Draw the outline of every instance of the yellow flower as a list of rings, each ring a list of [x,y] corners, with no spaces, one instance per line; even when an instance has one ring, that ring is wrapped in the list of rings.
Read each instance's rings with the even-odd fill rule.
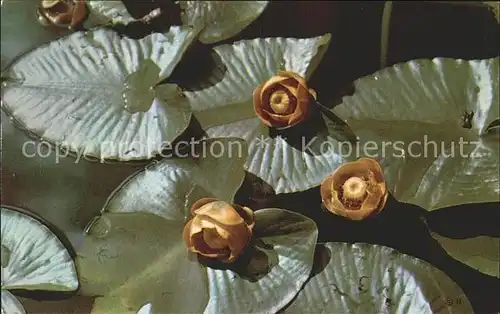
[[[322,182],[320,190],[323,203],[328,210],[333,213],[354,220],[360,220],[378,213],[384,208],[388,196],[388,192],[380,164],[375,160],[367,158],[360,158],[359,160],[342,165]]]
[[[296,73],[287,71],[280,71],[278,74],[256,88],[253,93],[253,98],[254,110],[263,123],[271,127],[283,128],[295,125],[303,121],[308,118],[311,111],[311,98],[316,99],[316,94],[313,90],[308,88],[305,79]]]
[[[225,202],[210,198],[203,198],[198,201],[192,206],[191,211],[193,218],[184,226],[184,241],[189,251],[194,252],[206,257],[216,259],[225,263],[232,263],[238,258],[251,239],[254,222],[254,214],[251,209],[234,204],[229,204]]]

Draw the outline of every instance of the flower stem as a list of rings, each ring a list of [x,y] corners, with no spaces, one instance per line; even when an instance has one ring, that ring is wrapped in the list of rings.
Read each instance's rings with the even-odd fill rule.
[[[381,68],[385,68],[387,65],[387,60],[389,40],[390,26],[390,22],[392,11],[392,1],[385,1],[384,6],[382,17],[381,29],[380,58],[380,64]]]

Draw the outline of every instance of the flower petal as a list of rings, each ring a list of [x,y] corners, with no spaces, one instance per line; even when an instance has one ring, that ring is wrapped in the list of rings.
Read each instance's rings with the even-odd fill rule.
[[[232,204],[233,207],[244,220],[246,225],[251,229],[253,228],[255,221],[255,215],[253,210],[247,207],[238,205],[236,204]]]
[[[206,198],[202,198],[197,201],[191,206],[191,210],[190,211],[193,216],[197,215],[196,214],[195,211],[205,205],[212,202],[217,201],[217,198],[210,198],[204,197]]]
[[[356,161],[365,166],[367,169],[371,170],[377,182],[383,182],[385,181],[383,175],[384,174],[383,170],[381,166],[375,159],[369,158],[361,158]]]
[[[232,206],[232,205],[226,202],[220,201],[216,201],[207,204],[195,210],[194,212],[196,215],[209,217],[214,221],[227,226],[235,226],[244,223],[244,220]]]
[[[210,229],[207,228],[203,230],[203,239],[206,244],[210,247],[214,249],[221,249],[226,248],[228,247],[228,243],[227,239],[221,237],[218,232],[216,228]]]
[[[2,257],[2,289],[50,290],[55,291],[75,291],[79,284],[75,266],[69,252],[57,237],[49,229],[36,219],[11,208],[1,207],[1,235]]]
[[[267,80],[268,81],[263,82],[262,88],[262,92],[260,94],[261,99],[263,99],[264,94],[262,93],[265,91],[273,88],[273,86],[280,86],[281,84],[282,83],[290,79],[289,77],[280,75],[275,75],[271,77]],[[280,73],[279,70],[278,73]]]
[[[292,78],[301,86],[305,89],[307,90],[308,88],[308,86],[304,77],[295,72],[291,71],[278,71],[278,75],[284,77]]]

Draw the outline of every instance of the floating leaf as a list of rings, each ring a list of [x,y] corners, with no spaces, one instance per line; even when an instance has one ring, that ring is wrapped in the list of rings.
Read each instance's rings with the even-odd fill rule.
[[[499,268],[500,260],[500,238],[484,236],[479,236],[471,238],[461,239],[447,238],[449,237],[442,236],[432,231],[431,234],[452,257],[473,268],[485,274],[499,278],[500,278],[500,272]]]
[[[37,12],[42,0],[2,0],[1,7],[1,36],[2,40],[1,51],[1,67],[2,71],[16,58],[29,51],[44,44],[74,32],[67,28],[46,26],[42,25],[37,18]],[[135,20],[128,13],[122,1],[110,1],[89,0],[85,1],[90,11],[89,15],[82,25],[87,29],[112,22],[125,24]]]
[[[311,129],[318,129],[311,147],[307,144],[311,141],[305,137],[298,140],[299,148],[280,136],[271,136],[270,129],[259,121],[253,109],[252,94],[255,88],[276,74],[278,70],[292,71],[307,78],[311,75],[329,44],[330,34],[309,39],[271,38],[240,41],[232,45],[223,45],[213,48],[221,60],[224,70],[222,76],[216,73],[210,80],[212,87],[185,92],[196,117],[209,136],[214,137],[234,136],[245,139],[249,146],[249,156],[244,168],[262,179],[278,193],[286,193],[308,189],[320,184],[322,180],[344,161],[334,149],[339,147],[336,139],[331,136],[336,127],[325,118],[313,122]],[[315,150],[321,145],[321,151]]]
[[[256,223],[253,236],[262,244],[257,244],[254,249],[251,261],[247,267],[235,273],[229,270],[223,271],[207,267],[210,299],[204,313],[275,313],[292,300],[308,278],[311,271],[315,245],[318,235],[315,223],[311,220],[301,215],[278,209],[263,209],[255,212]]]
[[[151,302],[158,313],[198,313],[202,311],[208,299],[205,280],[205,271],[198,262],[189,260],[182,236],[183,221],[176,223],[148,213],[106,213],[96,221],[85,238],[82,248],[78,254],[77,263],[82,282],[80,291],[84,295],[101,295],[105,297],[97,299],[92,313],[123,313],[127,311],[137,311],[146,302]]]
[[[23,307],[17,299],[9,292],[5,290],[1,290],[1,313],[4,314],[24,314],[26,313]]]
[[[313,274],[302,290],[284,313],[420,313],[473,313],[471,305],[462,290],[443,272],[421,260],[398,252],[390,248],[376,245],[366,244],[329,243],[318,246]]]
[[[181,159],[164,159],[133,175],[128,179],[111,195],[102,212],[148,212],[162,216],[170,220],[175,220],[184,222],[189,213],[192,204],[199,199],[205,197],[214,197],[231,203],[236,192],[244,180],[244,172],[242,166],[246,158],[247,147],[242,140],[234,138],[218,138],[201,141],[198,145],[192,145],[193,150],[188,153],[200,157],[192,159],[187,158]]]
[[[146,303],[150,303],[155,313],[190,313],[195,312],[218,313],[275,312],[291,301],[308,277],[312,266],[314,247],[317,237],[316,224],[311,220],[298,214],[278,209],[268,209],[256,211],[253,238],[246,250],[234,264],[219,266],[199,262],[194,253],[188,253],[183,237],[183,231],[192,203],[203,197],[212,197],[232,203],[234,195],[244,179],[243,166],[245,158],[228,150],[235,143],[245,143],[240,140],[228,138],[220,139],[215,138],[200,142],[198,148],[209,147],[215,143],[223,143],[224,155],[208,155],[200,159],[166,159],[153,165],[124,182],[112,195],[103,209],[103,214],[89,226],[89,235],[85,237],[77,261],[82,281],[81,291],[85,295],[97,295],[104,296],[96,301],[93,313],[124,313],[128,311],[136,311]],[[244,144],[241,152],[247,152]]]
[[[1,239],[2,261],[2,289],[52,290],[57,291],[75,291],[78,287],[78,281],[74,263],[67,250],[58,238],[45,226],[37,220],[27,215],[12,209],[1,207]]]
[[[135,311],[149,301],[156,313],[212,313],[216,307],[218,313],[263,312],[275,312],[291,301],[308,277],[312,266],[314,246],[317,238],[317,231],[315,223],[306,217],[290,212],[274,209],[255,211],[256,219],[255,236],[257,243],[249,254],[249,261],[235,270],[225,270],[202,266],[195,257],[187,251],[182,237],[183,221],[173,221],[148,213],[104,213],[92,226],[77,259],[78,270],[82,279],[81,293],[85,295],[103,295],[96,300],[92,313],[126,313]],[[143,203],[147,209],[148,201],[146,197]],[[172,212],[177,209],[168,207]]]
[[[11,314],[21,314],[26,313],[19,301],[6,290],[12,289],[41,290],[68,291],[75,291],[79,285],[75,266],[69,253],[61,242],[49,229],[36,219],[11,208],[1,207],[1,258],[2,282],[1,286],[2,292],[2,313]]]
[[[185,100],[177,86],[170,84],[156,85],[169,76],[192,40],[194,35],[191,31],[173,26],[167,34],[153,34],[138,40],[122,37],[108,29],[98,29],[86,32],[75,33],[43,46],[25,55],[1,75],[6,80],[2,89],[2,97],[5,109],[26,129],[49,141],[79,154],[104,159],[130,160],[151,158],[184,131],[189,123],[191,114]]]
[[[136,21],[129,13],[122,1],[118,1],[116,0],[112,1],[92,0],[87,0],[86,4],[91,12],[90,14],[98,15],[105,19],[115,23],[127,24]]]
[[[491,59],[469,61],[439,58],[431,60],[416,60],[394,66],[355,81],[355,94],[344,98],[343,103],[334,108],[334,112],[347,122],[360,139],[359,145],[353,148],[353,157],[370,157],[378,160],[383,166],[388,186],[397,200],[414,204],[430,210],[467,203],[498,201],[499,187],[498,159],[499,141],[494,126],[499,120],[499,57]]]
[[[181,18],[184,24],[193,26],[202,30],[199,36],[200,41],[207,44],[223,40],[232,37],[240,32],[261,15],[269,1],[179,1],[182,12]]]

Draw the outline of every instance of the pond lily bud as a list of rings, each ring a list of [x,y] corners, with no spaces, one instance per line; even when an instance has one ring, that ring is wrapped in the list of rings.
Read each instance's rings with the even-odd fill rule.
[[[305,79],[296,73],[287,71],[280,71],[278,74],[256,88],[253,93],[253,98],[254,110],[263,123],[270,127],[283,128],[295,125],[303,121],[308,118],[311,111],[311,101],[316,99],[316,94],[313,90],[308,88]]]
[[[192,206],[191,211],[193,218],[186,223],[183,233],[185,243],[189,251],[197,253],[205,257],[219,260],[224,263],[232,263],[239,257],[249,242],[251,238],[254,225],[254,214],[251,209],[234,204],[230,204],[216,199],[208,198],[204,198],[199,200]]]
[[[86,18],[88,14],[88,10],[85,3],[85,0],[42,0],[37,13],[39,22],[44,25],[51,25],[59,27],[75,27],[81,24]]]
[[[359,160],[343,164],[322,182],[320,190],[323,203],[328,210],[334,214],[342,216],[352,220],[360,220],[378,213],[384,208],[388,196],[388,192],[380,164],[375,160],[368,158],[360,158]]]

